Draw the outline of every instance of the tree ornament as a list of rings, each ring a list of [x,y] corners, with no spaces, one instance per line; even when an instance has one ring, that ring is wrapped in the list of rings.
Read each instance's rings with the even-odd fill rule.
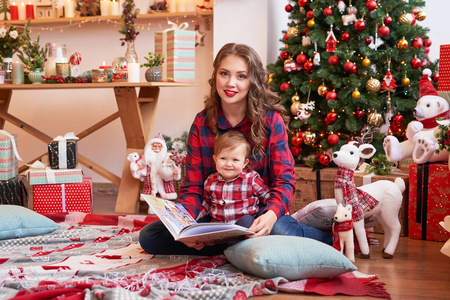
[[[416,15],[416,19],[419,21],[422,21],[426,19],[426,13],[424,11],[420,10]]]
[[[413,21],[415,18],[412,14],[408,13],[403,13],[401,16],[400,14],[399,21],[402,25],[403,24],[411,25]]]
[[[285,60],[289,58],[289,56],[290,56],[288,51],[283,50],[283,51],[280,52],[280,58],[283,60]]]
[[[355,99],[359,99],[361,95],[356,86],[355,89],[352,94],[352,98]]]
[[[417,48],[420,49],[423,47],[423,39],[421,37],[417,37],[413,40],[412,45],[412,46]]]
[[[326,96],[326,95],[328,91],[328,89],[324,84],[323,82],[322,85],[319,86],[317,91],[320,96]]]
[[[297,147],[300,146],[303,142],[303,138],[301,138],[295,135],[295,136],[292,137],[291,141],[292,145]]]
[[[309,10],[306,15],[308,17],[306,18],[313,19],[314,18],[314,14],[312,10]]]
[[[415,7],[412,9],[412,12],[415,16],[419,11],[419,9]]]
[[[417,69],[417,70],[421,68],[422,64],[421,60],[418,58],[417,57],[413,58],[410,62],[410,66],[411,65],[413,69]]]
[[[383,123],[383,119],[382,115],[375,110],[375,111],[368,115],[368,120],[367,118],[368,124],[372,125],[376,127],[380,127]]]
[[[358,108],[353,114],[360,120],[362,120],[364,118],[365,114],[366,113],[362,110],[361,110]]]
[[[292,59],[287,59],[289,60],[285,60],[284,65],[284,71],[286,74],[291,73],[295,73],[301,70],[301,67]]]
[[[298,28],[296,26],[292,26],[288,28],[287,33],[288,37],[290,38],[298,35]]]
[[[335,52],[337,45],[337,40],[334,34],[333,29],[333,25],[330,25],[330,31],[327,32],[327,37],[325,41],[326,43],[326,51],[329,52]]]
[[[328,63],[331,65],[336,66],[339,64],[339,60],[338,56],[334,55],[333,55],[328,59]]]
[[[346,5],[343,0],[339,0],[337,6],[339,10],[340,13],[343,13],[345,11]]]
[[[347,60],[347,61],[344,65],[344,69],[347,73],[351,74],[355,74],[357,71],[357,67],[354,63]]]
[[[311,40],[309,36],[302,36],[302,46],[306,47],[307,46],[311,45]]]
[[[299,157],[302,151],[300,147],[293,146],[292,148],[291,146],[291,152],[294,158]]]
[[[383,38],[388,36],[390,32],[390,31],[389,27],[388,27],[384,25],[382,26],[378,29],[378,33],[380,37],[384,37]]]
[[[298,2],[299,6],[304,7],[308,5],[309,1],[307,0],[299,0]]]
[[[398,41],[397,44],[397,48],[400,50],[404,50],[408,48],[409,44],[407,40],[404,37]]]
[[[439,75],[440,74],[436,73],[432,76],[432,82],[437,83],[438,83],[439,79]]]
[[[298,110],[296,118],[300,119],[302,122],[312,116],[311,115],[310,111],[313,111],[315,107],[315,101],[309,101],[309,94],[308,97],[307,103],[302,103],[299,110]]]
[[[365,39],[365,44],[366,46],[370,45],[372,41],[370,37],[369,37]]]
[[[307,25],[310,29],[311,28],[315,25],[315,23],[314,19],[310,19],[309,21],[308,19]]]
[[[332,111],[328,113],[326,118],[332,123],[336,121],[338,117],[338,116],[334,109],[332,109]]]
[[[357,21],[354,26],[355,30],[360,31],[358,32],[362,32],[365,29],[366,25],[365,21],[362,19],[358,21]]]
[[[293,7],[289,4],[285,6],[285,11],[289,13],[290,12],[293,10]]]
[[[394,92],[396,87],[397,87],[396,82],[393,75],[391,74],[389,69],[388,69],[386,74],[383,78],[381,89],[392,92]]]
[[[286,41],[290,38],[289,37],[287,33],[283,35],[283,40]]]
[[[426,47],[430,47],[432,44],[432,40],[430,38],[426,38],[424,41],[425,48]]]
[[[268,84],[272,84],[273,82],[273,73],[269,73],[268,76],[267,84],[268,82]]]
[[[368,58],[366,55],[362,62],[362,64],[365,68],[366,67],[370,66],[371,62],[369,58],[368,60]]]
[[[397,126],[400,127],[404,124],[404,118],[400,113],[399,111],[397,114],[397,115],[392,118],[392,123]]]
[[[292,114],[292,115],[296,116],[301,107],[301,102],[299,101],[294,101],[291,105],[290,110]]]
[[[371,92],[375,93],[379,91],[381,87],[380,81],[378,79],[374,78],[371,77],[367,82],[366,85],[366,89],[370,92]]]
[[[311,73],[313,71],[314,67],[314,65],[312,61],[311,60],[311,59],[307,61],[304,64],[304,69],[306,73]]]
[[[283,94],[285,92],[287,88],[290,88],[290,84],[287,82],[283,82],[280,86],[280,90]]]
[[[402,80],[402,85],[405,86],[409,86],[410,84],[410,80],[406,75],[405,73],[405,76]]]
[[[377,2],[373,0],[370,0],[366,2],[366,6],[369,11],[375,10],[377,7]]]
[[[294,96],[292,96],[291,101],[293,103],[301,100],[300,99],[300,98],[297,92],[296,92]]]
[[[331,133],[327,138],[328,143],[332,146],[336,145],[337,143],[338,145],[339,140],[339,136],[337,134]]]
[[[388,14],[384,19],[384,24],[387,25],[391,24],[392,23],[392,19]]]
[[[318,162],[323,166],[325,166],[329,164],[330,162],[331,161],[329,156],[325,154],[318,154],[317,157]]]
[[[342,34],[341,39],[342,41],[346,41],[346,42],[350,40],[350,34],[346,32]]]
[[[315,143],[317,138],[315,132],[308,130],[303,133],[304,143],[305,144],[309,146],[313,146]]]
[[[323,11],[323,16],[325,17],[333,15],[333,12],[331,8],[330,7],[326,7]]]
[[[298,55],[296,59],[296,60],[299,65],[303,65],[307,60],[307,56],[301,52],[302,53]]]
[[[326,95],[326,100],[336,100],[337,98],[337,92],[336,94],[335,90],[331,91],[328,91]]]

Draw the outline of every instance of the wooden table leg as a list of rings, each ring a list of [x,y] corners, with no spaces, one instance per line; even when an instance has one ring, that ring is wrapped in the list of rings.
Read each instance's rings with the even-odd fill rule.
[[[0,111],[6,113],[8,110],[10,102],[12,95],[12,90],[8,89],[9,90],[0,90]],[[5,119],[0,119],[0,129],[4,129]]]

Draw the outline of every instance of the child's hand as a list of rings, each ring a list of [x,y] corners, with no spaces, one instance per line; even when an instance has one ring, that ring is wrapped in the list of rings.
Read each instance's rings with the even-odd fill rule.
[[[256,219],[253,223],[249,229],[249,231],[252,231],[256,233],[252,235],[251,234],[250,238],[262,236],[269,235],[273,227],[277,220],[277,218],[276,213],[271,210],[269,210],[263,214]]]
[[[207,245],[203,242],[196,241],[198,242],[183,242],[185,245],[191,248],[193,248],[197,250],[200,250],[206,246]]]

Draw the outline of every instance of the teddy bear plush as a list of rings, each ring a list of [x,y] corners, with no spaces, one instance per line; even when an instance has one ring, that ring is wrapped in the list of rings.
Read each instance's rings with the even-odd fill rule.
[[[355,263],[354,248],[353,231],[352,208],[353,207],[349,204],[344,207],[341,203],[337,206],[336,212],[334,216],[333,231],[333,247],[342,253],[346,252],[345,255],[351,262]]]
[[[446,120],[450,119],[449,104],[444,98],[440,97],[432,85],[429,79],[431,72],[429,69],[424,69],[422,77],[420,81],[420,98],[417,103],[416,107],[413,112],[416,119],[408,124],[406,132],[407,141],[399,142],[397,138],[393,136],[386,136],[383,142],[383,145],[388,162],[396,162],[406,158],[412,158],[415,163],[420,164],[431,162],[446,161],[450,158],[448,151],[442,151],[435,153],[438,148],[436,134],[439,131],[436,119],[441,119]]]

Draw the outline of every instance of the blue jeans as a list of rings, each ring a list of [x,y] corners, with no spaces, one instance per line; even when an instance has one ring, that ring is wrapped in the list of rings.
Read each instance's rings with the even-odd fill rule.
[[[139,239],[140,245],[147,253],[154,254],[188,255],[193,255],[210,256],[220,254],[222,254],[225,249],[236,242],[219,244],[211,246],[207,246],[200,250],[198,250],[191,248],[180,242],[174,240],[173,236],[171,234],[166,228],[160,220],[147,225],[141,229]],[[288,215],[282,215],[275,224],[271,232],[271,235],[285,235],[305,237],[310,238],[332,245],[333,241],[331,235],[305,224],[299,224],[295,219]],[[251,219],[247,218],[245,226],[252,223]],[[207,222],[209,220],[205,218],[205,219],[199,221]],[[243,226],[242,222],[240,225]]]

